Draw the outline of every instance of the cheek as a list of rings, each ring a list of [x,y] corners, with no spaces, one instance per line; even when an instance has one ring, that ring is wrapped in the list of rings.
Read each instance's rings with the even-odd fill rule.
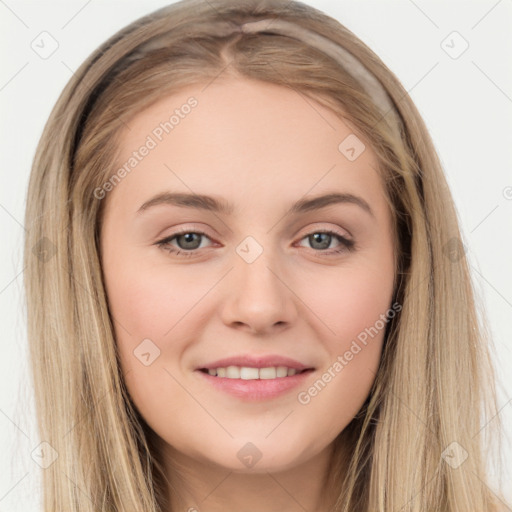
[[[217,275],[210,270],[187,270],[178,266],[171,271],[168,265],[158,263],[146,264],[137,256],[125,250],[123,258],[106,258],[103,263],[109,306],[113,319],[116,341],[122,370],[130,393],[135,402],[146,414],[158,409],[158,400],[165,395],[179,396],[182,390],[169,373],[174,374],[191,340],[198,339],[206,320],[201,301],[218,280]],[[165,413],[171,417],[174,412],[172,406],[168,406]],[[180,403],[176,399],[173,404]]]
[[[381,309],[379,300],[374,303],[368,301],[360,303],[359,317],[340,315],[339,320],[335,327],[339,336],[328,345],[329,358],[324,366],[320,368],[315,378],[310,381],[307,386],[299,390],[296,397],[297,403],[305,418],[309,417],[314,418],[310,426],[320,439],[334,439],[353,419],[361,409],[370,392],[378,371],[382,350],[386,324],[379,319],[379,315],[387,310]],[[357,314],[357,306],[351,304],[353,315]],[[362,321],[363,314],[368,318],[368,322]],[[377,328],[372,327],[377,321]]]
[[[316,380],[298,393],[297,400],[305,410],[316,416],[325,429],[332,434],[346,426],[360,409],[368,395],[378,370],[387,323],[385,315],[394,316],[395,312],[391,304],[393,289],[393,269],[390,257],[388,265],[371,265],[367,261],[364,265],[341,269],[328,279],[315,281],[316,285],[308,295],[308,305],[316,314],[323,325],[322,331],[327,333],[323,339],[328,355],[328,360],[320,370]]]
[[[186,290],[182,294],[176,293],[181,283],[174,281],[171,287],[155,268],[135,263],[128,250],[122,258],[114,257],[104,259],[103,264],[109,306],[114,326],[116,342],[120,357],[122,369],[128,384],[139,379],[141,383],[152,382],[153,388],[158,387],[160,378],[156,378],[162,360],[162,339],[165,333],[171,330],[183,314]],[[175,351],[179,350],[179,346],[175,346]],[[136,392],[138,386],[131,391]]]
[[[157,265],[148,265],[133,259],[124,258],[105,266],[106,278],[109,302],[112,314],[119,324],[116,329],[123,337],[127,331],[137,336],[158,339],[164,338],[204,295],[207,283],[212,280],[212,276],[204,278],[196,273],[194,279],[190,279],[191,273],[178,269],[174,272],[170,273],[168,268]]]
[[[172,278],[156,265],[143,265],[135,258],[130,259],[128,251],[124,257],[103,261],[109,305],[113,319],[117,349],[119,353],[121,368],[128,391],[136,407],[151,427],[158,431],[159,424],[175,424],[186,398],[182,388],[171,376],[175,373],[172,361],[179,361],[182,353],[185,349],[187,337],[183,331],[183,326],[187,324],[187,313],[198,299],[200,290],[195,293],[191,283],[186,283],[182,273],[175,272]],[[173,396],[173,400],[165,400],[168,396]],[[196,284],[196,289],[201,287]]]
[[[326,339],[330,347],[330,352],[348,349],[351,341],[361,335],[364,339],[364,333],[376,325],[379,331],[383,329],[381,315],[385,315],[391,305],[393,289],[393,270],[392,266],[374,269],[369,265],[354,265],[330,274],[322,279],[315,278],[315,286],[309,287],[307,303],[324,325],[323,331],[330,334]]]

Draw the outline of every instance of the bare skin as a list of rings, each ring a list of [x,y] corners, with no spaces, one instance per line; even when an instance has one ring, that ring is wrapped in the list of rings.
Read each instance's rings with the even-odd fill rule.
[[[353,342],[366,329],[376,325],[391,306],[394,271],[392,219],[375,155],[369,146],[352,162],[337,147],[354,130],[325,107],[286,88],[255,81],[231,79],[192,87],[160,101],[133,118],[121,139],[120,165],[152,135],[157,144],[108,195],[101,237],[102,261],[124,377],[134,404],[159,438],[169,479],[180,491],[171,495],[172,510],[268,512],[327,511],[337,493],[322,492],[333,441],[358,412],[371,390],[381,355],[385,329],[370,337],[356,354]],[[216,388],[199,368],[218,359],[246,354],[287,356],[313,369],[298,386],[262,401],[238,397]],[[206,194],[233,204],[232,214],[160,203],[137,212],[146,201],[163,192]],[[352,194],[366,201],[372,213],[355,202],[341,202],[309,211],[285,214],[294,202],[330,193]],[[154,135],[154,129],[192,95],[199,103],[159,142]],[[136,352],[145,339],[146,364]],[[337,235],[355,243],[350,250]],[[206,233],[193,236],[176,233],[182,227],[186,233]],[[335,234],[310,236],[326,230]],[[325,384],[312,390],[319,379]],[[166,246],[156,244],[167,237]],[[167,249],[181,250],[180,256]]]

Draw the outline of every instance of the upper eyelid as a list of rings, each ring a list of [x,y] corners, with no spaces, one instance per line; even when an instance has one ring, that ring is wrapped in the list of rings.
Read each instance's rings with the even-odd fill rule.
[[[344,228],[339,227],[327,227],[321,223],[313,223],[313,225],[304,230],[304,236],[308,236],[306,235],[316,232],[328,231],[336,234],[345,238],[352,240],[353,238],[352,234],[348,230]]]
[[[310,235],[314,233],[327,233],[332,234],[348,241],[349,242],[354,242],[352,235],[345,230],[348,234],[347,236],[338,232],[335,228],[319,227],[317,228],[314,227],[310,228],[301,235],[298,235],[298,240],[301,240]],[[179,229],[178,231],[158,240],[157,243],[167,242],[168,243],[172,240],[179,236],[183,234],[192,233],[198,234],[207,238],[214,242],[215,237],[210,236],[206,231],[201,229],[195,228],[186,228],[184,229]]]
[[[353,237],[349,230],[345,228],[337,227],[326,227],[325,224],[327,223],[317,222],[311,226],[304,230],[302,237],[315,232],[322,231],[331,231],[343,237],[348,239],[352,239]],[[207,229],[193,226],[182,228],[177,228],[177,231],[170,235],[165,237],[165,239],[171,238],[178,235],[191,232],[196,233],[200,233],[210,238],[215,238],[215,236],[210,235]]]

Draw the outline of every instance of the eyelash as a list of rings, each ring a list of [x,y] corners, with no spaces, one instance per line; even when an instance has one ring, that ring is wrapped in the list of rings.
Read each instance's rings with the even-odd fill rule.
[[[198,249],[185,250],[177,249],[170,245],[170,241],[183,234],[196,234],[210,238],[207,234],[201,231],[196,231],[185,228],[174,233],[174,234],[159,241],[155,244],[164,250],[176,256],[185,257],[196,256]],[[334,256],[340,253],[347,251],[351,252],[355,250],[356,246],[354,241],[348,239],[334,231],[326,230],[315,230],[301,238],[301,240],[315,234],[327,234],[332,235],[340,241],[342,245],[340,249],[322,250],[315,251],[327,256]]]

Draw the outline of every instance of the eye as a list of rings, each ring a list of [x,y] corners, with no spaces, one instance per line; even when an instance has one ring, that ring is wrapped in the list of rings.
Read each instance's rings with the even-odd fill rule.
[[[355,248],[355,242],[334,231],[324,230],[317,230],[303,237],[302,240],[307,239],[310,244],[320,250],[323,254],[327,256],[340,253],[347,251],[353,251]],[[336,239],[337,239],[340,244],[338,247],[325,252],[325,249],[329,249],[331,242]]]
[[[204,237],[209,238],[204,232],[198,231],[193,231],[184,229],[156,243],[156,245],[177,256],[183,256],[187,257],[195,255],[197,249],[201,248],[201,238]],[[177,248],[173,245],[171,243],[175,238],[178,244]]]
[[[203,237],[211,240],[206,233],[199,231],[193,231],[186,228],[178,232],[155,243],[156,245],[168,252],[176,256],[180,256],[188,257],[196,255],[201,247],[201,240]],[[307,239],[316,251],[326,256],[337,254],[347,251],[351,251],[355,250],[355,242],[334,231],[324,230],[317,230],[303,237],[301,241]],[[338,240],[340,245],[336,248],[325,251],[330,248],[332,240]],[[176,239],[177,247],[171,243]]]

